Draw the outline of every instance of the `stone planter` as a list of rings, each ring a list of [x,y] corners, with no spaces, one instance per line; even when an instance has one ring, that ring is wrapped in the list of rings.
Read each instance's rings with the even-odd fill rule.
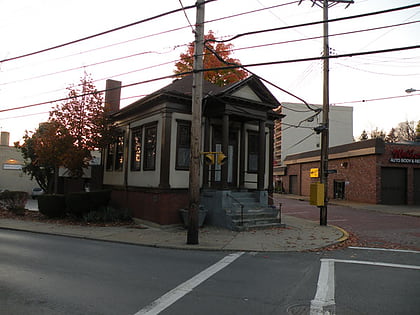
[[[199,212],[199,216],[198,221],[199,227],[202,227],[206,218],[207,210],[204,210],[204,208],[200,207]],[[189,217],[188,209],[180,209],[180,214],[185,227],[188,227]]]

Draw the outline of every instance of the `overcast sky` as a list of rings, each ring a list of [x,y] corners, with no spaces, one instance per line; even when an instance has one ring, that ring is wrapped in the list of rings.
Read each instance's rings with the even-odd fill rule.
[[[104,89],[106,78],[119,80],[126,84],[144,81],[172,74],[176,60],[194,38],[184,12],[171,15],[78,43],[32,56],[0,63],[0,110],[59,99],[67,96],[66,87],[77,83],[85,71],[92,75],[98,90]],[[48,0],[38,1],[30,0],[12,1],[0,0],[1,17],[0,24],[0,60],[6,59],[76,40],[181,7],[180,0],[141,1],[129,0],[80,0],[66,1]],[[407,88],[420,89],[420,48],[394,52],[333,59],[330,64],[330,104],[354,107],[354,136],[359,136],[364,128],[368,131],[377,127],[386,131],[406,120],[420,120],[420,93],[405,94]],[[322,20],[322,9],[307,0],[298,5],[298,1],[276,0],[217,0],[206,5],[205,31],[213,30],[217,37],[225,39],[235,35],[252,31],[293,25]],[[331,52],[338,55],[420,45],[420,7],[395,12],[331,23],[329,27]],[[235,49],[232,56],[247,64],[317,57],[322,51],[322,24],[241,37],[231,42]],[[322,104],[322,60],[304,62],[284,63],[250,68],[257,74],[313,104]],[[0,130],[11,132],[11,142],[21,140],[25,129],[34,130],[39,123],[46,120],[52,103],[26,109],[0,112]],[[415,0],[356,0],[352,5],[339,4],[329,9],[329,19],[400,7],[419,2]],[[147,84],[140,84],[122,90],[123,106],[168,84],[171,80],[162,80]],[[300,102],[291,96],[270,88],[280,102]],[[195,9],[189,9],[186,13],[191,23],[195,23]],[[185,7],[194,4],[195,0],[181,0]],[[257,12],[232,16],[253,10]],[[372,28],[379,29],[360,32]]]

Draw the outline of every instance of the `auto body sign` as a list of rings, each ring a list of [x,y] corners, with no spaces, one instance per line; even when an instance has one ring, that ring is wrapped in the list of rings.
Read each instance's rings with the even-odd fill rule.
[[[412,164],[420,164],[420,153],[415,153],[413,149],[409,150],[395,149],[391,151],[392,156],[390,160],[391,163]]]

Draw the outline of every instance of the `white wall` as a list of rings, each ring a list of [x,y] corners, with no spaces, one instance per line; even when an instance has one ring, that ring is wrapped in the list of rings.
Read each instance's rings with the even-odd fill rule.
[[[314,115],[314,111],[309,110],[304,104],[288,103],[282,103],[282,114],[287,115],[282,120],[282,142],[281,146],[282,162],[288,154],[289,155],[320,149],[321,140],[321,136],[313,131],[314,127],[319,126],[322,122],[322,113],[315,117],[310,117]],[[330,128],[329,137],[329,145],[330,147],[353,142],[353,108],[342,106],[330,106],[329,119]],[[309,105],[313,108],[318,108],[322,109],[322,105]]]

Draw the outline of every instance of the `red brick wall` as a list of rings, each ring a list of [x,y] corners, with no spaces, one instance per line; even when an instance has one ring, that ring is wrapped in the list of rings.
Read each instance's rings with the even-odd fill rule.
[[[358,202],[375,203],[381,203],[381,167],[399,167],[407,169],[407,204],[413,204],[414,200],[414,168],[420,168],[420,164],[411,164],[407,163],[401,164],[389,162],[392,157],[392,150],[396,149],[405,151],[412,150],[416,153],[420,154],[420,146],[393,144],[385,144],[385,152],[382,154],[357,156],[353,157],[338,159],[329,159],[329,170],[337,170],[336,174],[329,174],[328,179],[328,195],[330,199],[334,199],[334,180],[345,182],[345,199]],[[310,168],[320,168],[319,161],[315,162],[287,165],[287,175],[282,177],[284,190],[289,194],[289,179],[291,175],[298,175],[299,194],[305,196],[309,196],[310,192],[310,183],[318,180],[309,177]]]
[[[111,201],[113,205],[122,208],[127,208],[131,210],[133,217],[157,223],[163,225],[182,223],[181,218],[179,213],[179,209],[188,207],[188,192],[185,190],[180,190],[164,191],[154,190],[148,191],[131,189],[127,191],[114,189],[112,195],[112,199]]]

